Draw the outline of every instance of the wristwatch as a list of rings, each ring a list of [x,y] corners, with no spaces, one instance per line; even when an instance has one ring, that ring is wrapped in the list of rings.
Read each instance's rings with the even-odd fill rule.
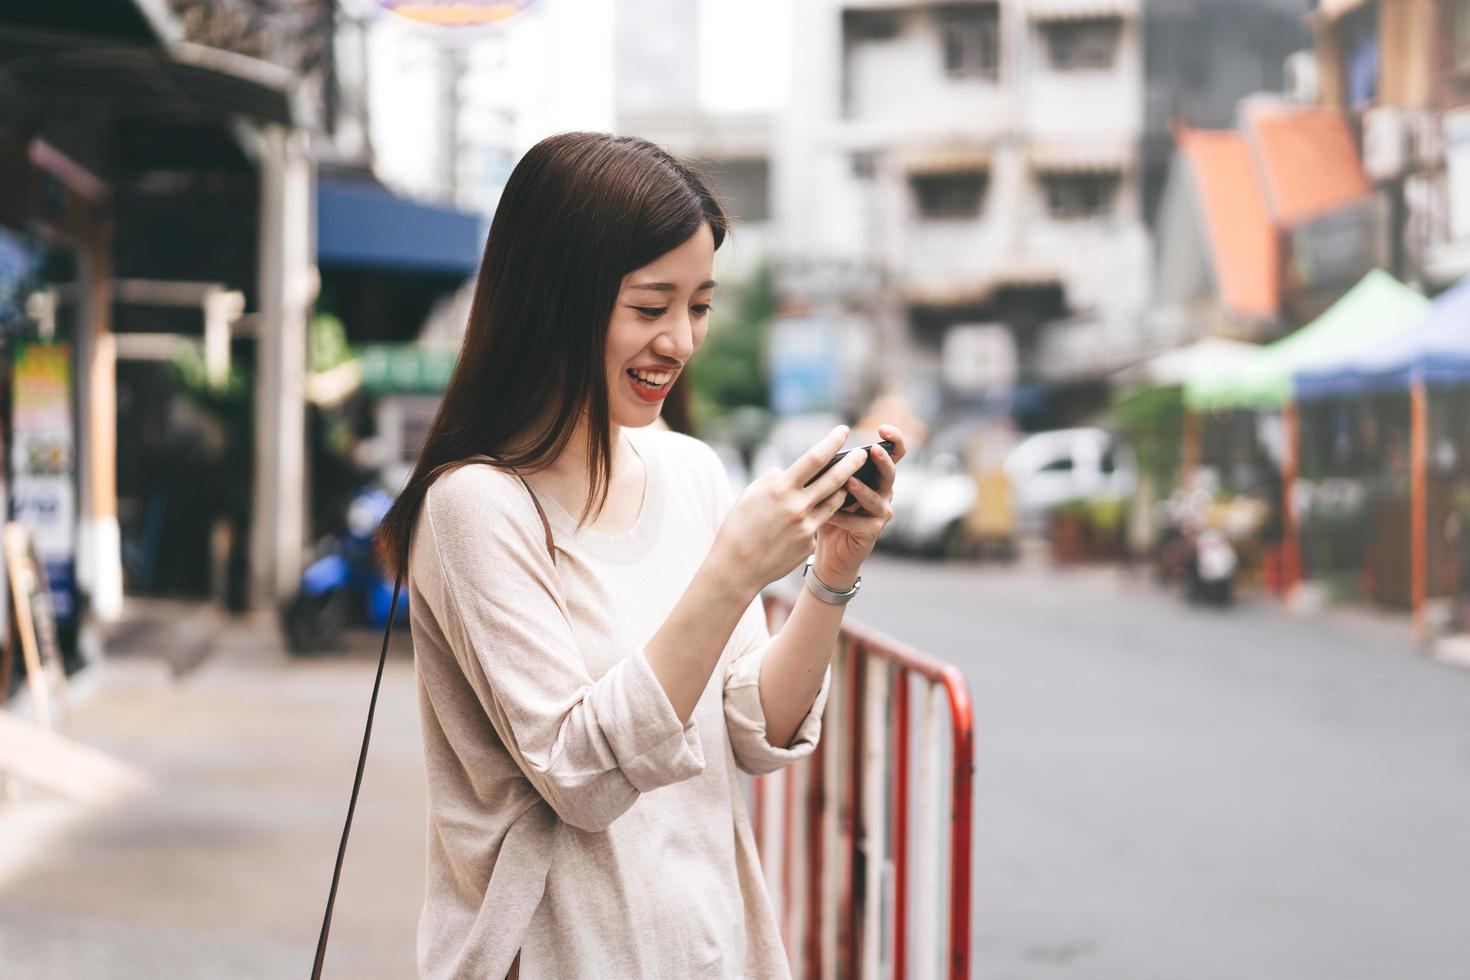
[[[854,583],[851,588],[845,591],[837,591],[822,583],[813,570],[814,554],[808,557],[803,570],[803,577],[806,587],[822,602],[833,605],[844,605],[857,595],[862,583],[861,575]]]

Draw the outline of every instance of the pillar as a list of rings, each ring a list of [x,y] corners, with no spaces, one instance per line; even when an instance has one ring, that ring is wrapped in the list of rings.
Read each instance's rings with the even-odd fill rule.
[[[109,219],[100,217],[84,251],[87,271],[85,309],[77,330],[78,414],[80,418],[78,456],[82,506],[78,551],[77,581],[89,593],[92,613],[101,622],[116,619],[122,612],[123,592],[120,535],[117,513],[116,472],[116,355],[111,323],[113,280],[111,264],[112,228]]]
[[[261,138],[257,350],[255,393],[255,437],[250,552],[252,606],[269,609],[294,592],[302,569],[306,498],[305,463],[305,393],[308,307],[312,299],[313,263],[311,248],[312,169],[304,133],[273,125],[265,127]]]
[[[1427,477],[1428,455],[1428,424],[1427,395],[1422,378],[1415,378],[1411,388],[1411,500],[1410,551],[1413,636],[1416,642],[1423,642],[1427,637],[1426,608],[1428,577],[1428,555],[1427,516],[1428,506]]]
[[[1284,450],[1281,470],[1282,482],[1282,592],[1291,603],[1301,579],[1301,562],[1300,531],[1295,503],[1295,486],[1299,464],[1300,440],[1300,422],[1298,405],[1293,401],[1283,406]]]

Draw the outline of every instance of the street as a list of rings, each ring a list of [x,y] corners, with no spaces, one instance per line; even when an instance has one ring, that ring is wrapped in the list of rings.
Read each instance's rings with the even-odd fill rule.
[[[1294,620],[1275,606],[1251,602],[1227,611],[1201,610],[1112,570],[1006,572],[886,561],[869,572],[858,616],[962,667],[975,695],[977,748],[975,975],[990,980],[1062,978],[1117,980],[1461,980],[1470,975],[1470,934],[1463,921],[1470,889],[1470,671],[1433,664],[1411,649],[1406,622],[1357,612]]]
[[[1470,819],[1470,672],[1433,663],[1412,650],[1403,621],[1357,612],[1298,619],[1253,600],[1229,611],[1197,610],[1118,570],[939,566],[886,557],[872,560],[855,615],[963,668],[975,693],[977,728],[975,976],[992,980],[1067,978],[1095,980],[1462,980],[1470,971]],[[140,799],[90,813],[25,799],[0,809],[0,957],[7,977],[280,977],[308,970],[377,654],[368,636],[343,655],[296,661],[261,645],[262,630],[224,626],[209,661],[175,681],[126,664],[78,705],[74,735],[141,768],[156,782]],[[422,867],[423,799],[411,664],[404,643],[392,655],[335,921],[330,976],[411,976]],[[26,838],[25,814],[47,816],[48,835]],[[24,838],[43,845],[15,853]]]

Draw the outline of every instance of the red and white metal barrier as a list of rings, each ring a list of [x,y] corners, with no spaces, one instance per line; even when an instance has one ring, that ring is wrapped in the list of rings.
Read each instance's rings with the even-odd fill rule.
[[[849,623],[842,628],[819,747],[810,758],[754,782],[754,830],[794,976],[800,980],[907,978],[911,958],[917,980],[969,978],[972,836],[973,722],[968,684],[958,670],[861,624]],[[764,608],[773,631],[790,612],[791,598],[767,593]],[[945,713],[948,717],[949,779],[943,779]]]

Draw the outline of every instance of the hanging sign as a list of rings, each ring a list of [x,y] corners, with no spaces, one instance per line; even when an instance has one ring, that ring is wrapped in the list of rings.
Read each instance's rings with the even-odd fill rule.
[[[422,25],[439,28],[470,28],[494,26],[516,16],[532,5],[535,0],[365,0],[369,5],[396,16]],[[360,7],[364,0],[359,0]]]

